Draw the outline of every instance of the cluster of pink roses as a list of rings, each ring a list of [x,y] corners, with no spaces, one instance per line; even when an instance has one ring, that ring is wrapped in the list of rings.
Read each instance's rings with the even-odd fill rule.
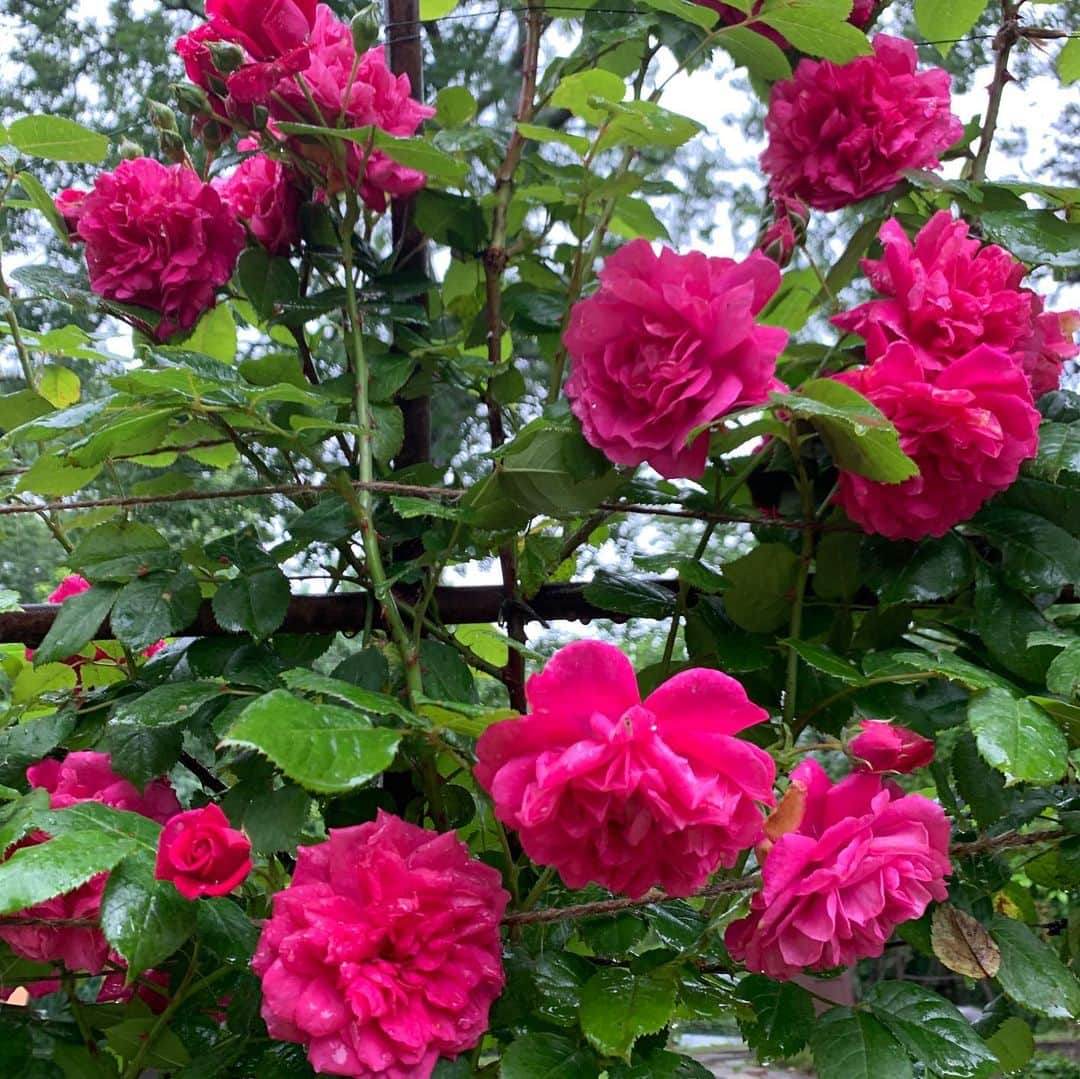
[[[937,536],[972,516],[986,500],[1015,481],[1021,464],[1037,453],[1039,416],[1032,399],[1058,386],[1064,362],[1080,353],[1071,335],[1080,322],[1080,312],[1045,312],[1042,298],[1020,285],[1027,269],[1004,250],[971,236],[965,223],[943,211],[934,216],[912,242],[895,219],[882,227],[883,258],[864,262],[864,269],[882,297],[833,318],[838,327],[865,338],[868,366],[836,376],[871,400],[896,425],[904,451],[917,463],[921,474],[898,485],[882,484],[842,472],[838,500],[850,517],[868,530],[899,540]]]
[[[315,186],[319,197],[351,185],[373,211],[385,211],[388,197],[411,194],[424,184],[425,174],[396,164],[381,152],[343,141],[335,153],[310,139],[283,137],[276,125],[287,120],[322,127],[375,126],[395,136],[410,136],[434,110],[411,99],[409,79],[389,72],[381,46],[358,55],[348,26],[336,18],[329,7],[306,0],[277,0],[269,6],[249,0],[207,0],[208,21],[177,42],[189,76],[206,94],[218,126],[245,136],[237,149],[269,151],[246,158],[230,175],[205,182],[186,161],[168,167],[150,158],[136,158],[98,176],[91,191],[65,189],[55,201],[73,239],[83,242],[91,289],[106,299],[147,309],[162,316],[155,330],[160,340],[191,329],[232,275],[248,235],[274,255],[287,255],[300,238],[299,207]],[[197,118],[194,129],[206,131],[207,117]]]

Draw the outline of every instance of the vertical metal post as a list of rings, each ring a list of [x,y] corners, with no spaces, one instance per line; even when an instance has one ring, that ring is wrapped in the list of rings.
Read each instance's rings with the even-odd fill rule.
[[[419,0],[385,0],[389,68],[396,74],[406,74],[409,78],[412,96],[418,99],[423,98],[423,53],[419,12]],[[415,198],[391,199],[393,242],[398,254],[397,269],[429,275],[428,246],[426,238],[415,225]],[[398,400],[404,418],[404,444],[394,463],[399,469],[431,460],[431,435],[430,396]]]

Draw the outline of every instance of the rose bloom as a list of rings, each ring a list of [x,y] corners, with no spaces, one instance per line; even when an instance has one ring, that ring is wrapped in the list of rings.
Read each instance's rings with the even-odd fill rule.
[[[165,166],[150,158],[122,161],[114,172],[102,172],[78,209],[76,237],[83,242],[92,290],[105,298],[146,308],[163,315],[156,334],[162,341],[179,330],[190,330],[204,311],[214,306],[216,289],[228,282],[245,243],[244,230],[212,186],[204,183],[193,170],[181,165]]]
[[[952,871],[948,854],[950,826],[940,805],[919,795],[908,794],[874,774],[856,773],[833,785],[817,761],[804,761],[791,774],[792,785],[802,797],[802,810],[766,852],[762,866],[762,888],[752,899],[749,916],[729,924],[724,940],[732,956],[753,970],[784,981],[806,970],[824,971],[880,955],[897,925],[921,916],[931,901],[947,899],[946,876]]]
[[[625,245],[605,260],[598,292],[574,305],[564,342],[573,366],[565,389],[587,440],[617,464],[635,466],[645,461],[665,477],[700,477],[705,470],[710,436],[705,431],[687,445],[690,433],[739,408],[764,402],[778,356],[788,340],[786,330],[758,325],[755,318],[780,286],[778,266],[758,251],[742,262],[695,253],[680,255],[665,247],[658,256],[646,240],[640,238]]]
[[[138,813],[162,824],[181,809],[168,780],[158,778],[147,784],[142,795],[129,781],[112,771],[109,755],[91,751],[68,753],[62,762],[47,758],[27,769],[27,779],[31,787],[47,790],[51,809],[61,809],[88,801],[96,801],[116,809]],[[99,973],[109,957],[109,946],[102,932],[97,927],[34,925],[19,926],[8,923],[0,927],[0,936],[17,955],[42,962],[62,962],[67,969]],[[74,890],[31,907],[12,916],[15,920],[21,915],[36,922],[54,920],[97,920],[108,873],[101,873]],[[19,842],[20,847],[48,841],[46,833],[37,832]]]
[[[268,3],[249,0],[207,0],[206,9],[208,21],[177,40],[176,50],[183,60],[189,79],[209,94],[215,112],[250,126],[254,121],[253,105],[268,106],[274,85],[305,70],[309,63],[308,43],[316,18],[316,0],[272,0]],[[231,44],[243,50],[242,60],[234,70],[222,71],[216,66],[210,45],[215,43]]]
[[[292,79],[282,80],[276,87],[271,112],[275,120],[330,126],[357,127],[373,125],[394,136],[412,136],[424,119],[433,115],[435,110],[412,99],[408,75],[395,76],[387,66],[382,45],[364,52],[356,67],[356,53],[349,26],[339,21],[327,5],[319,5],[311,38],[310,62],[303,75],[307,92]],[[293,148],[323,170],[329,191],[338,191],[347,183],[358,188],[365,203],[374,211],[386,210],[388,196],[406,196],[420,189],[427,179],[423,173],[397,164],[380,152],[354,143],[344,143],[347,176],[342,174],[340,164],[312,142],[295,138],[289,141]]]
[[[291,886],[273,896],[273,915],[266,922],[251,966],[262,979],[262,1013],[271,1038],[305,1044],[312,1067],[320,1073],[383,1079],[428,1079],[439,1057],[453,1057],[477,1044],[487,1027],[489,1007],[504,985],[499,927],[508,899],[498,872],[469,856],[467,849],[452,833],[435,834],[380,810],[376,822],[330,831],[329,841],[299,849]]]
[[[1037,454],[1040,415],[1033,405],[1028,382],[1018,363],[1001,351],[981,345],[936,375],[927,371],[910,345],[898,341],[870,366],[840,374],[837,378],[863,394],[896,426],[903,451],[914,460],[921,473],[899,484],[884,484],[841,470],[837,500],[850,518],[868,531],[894,539],[918,539],[945,534],[951,527],[972,517],[987,499],[1010,486],[1017,477],[1021,463]]]
[[[299,215],[301,194],[284,165],[265,155],[261,154],[246,158],[228,178],[215,180],[213,186],[238,219],[247,226],[254,238],[273,255],[286,255],[300,239]]]
[[[165,824],[159,838],[154,878],[171,882],[186,899],[227,895],[247,876],[252,867],[251,844],[243,833],[231,828],[227,818],[219,806],[209,805],[203,808],[176,814]]]
[[[770,141],[761,159],[773,195],[796,196],[818,210],[836,210],[886,190],[900,182],[906,169],[933,169],[940,165],[939,155],[962,135],[962,124],[950,111],[950,75],[940,68],[918,73],[916,47],[908,40],[878,34],[873,41],[874,54],[840,65],[828,61],[800,60],[792,79],[774,83],[765,125]]]
[[[909,341],[927,371],[939,371],[981,343],[1017,356],[1029,378],[1035,397],[1058,387],[1064,362],[1080,353],[1072,337],[1080,312],[1045,313],[1043,299],[1021,285],[1027,268],[1001,247],[984,243],[970,234],[967,224],[940,210],[911,241],[896,218],[885,223],[879,233],[884,252],[880,260],[864,260],[863,267],[874,288],[884,298],[873,300],[832,318],[836,326],[873,342],[876,349],[893,340]]]
[[[894,772],[907,774],[928,765],[933,761],[935,754],[934,742],[905,727],[875,720],[862,720],[861,733],[852,739],[848,747],[849,754],[858,761],[861,769],[877,773]]]
[[[637,899],[657,884],[674,897],[694,894],[717,868],[734,866],[739,854],[762,838],[763,817],[757,803],[773,804],[774,763],[767,752],[733,735],[768,718],[767,712],[750,701],[739,682],[713,669],[694,669],[677,674],[641,702],[632,665],[615,646],[584,639],[562,648],[526,686],[530,714],[491,725],[479,739],[476,779],[494,798],[496,817],[518,832],[523,848],[535,862],[555,867],[568,887],[580,888],[592,881]]]

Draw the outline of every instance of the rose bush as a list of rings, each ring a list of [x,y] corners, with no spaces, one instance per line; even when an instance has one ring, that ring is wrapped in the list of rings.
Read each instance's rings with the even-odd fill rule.
[[[334,1075],[384,1079],[704,1077],[684,1029],[737,1021],[749,1047],[769,1061],[808,1052],[821,1079],[850,1079],[853,1071],[979,1079],[1025,1066],[1038,1024],[1080,1016],[1076,884],[1080,398],[1071,392],[1077,315],[1054,292],[1077,268],[1073,189],[987,181],[996,118],[1014,48],[1065,33],[1039,5],[1016,6],[999,36],[985,120],[953,115],[949,76],[905,38],[902,7],[799,0],[713,7],[670,0],[625,12],[520,10],[517,43],[447,29],[485,17],[470,8],[414,23],[297,0],[211,0],[175,43],[189,80],[149,111],[163,160],[58,117],[4,118],[0,210],[49,224],[68,247],[47,266],[27,255],[0,275],[1,355],[23,374],[0,385],[0,516],[55,544],[62,568],[21,539],[19,580],[0,590],[0,976],[0,1054],[14,1074],[225,1079]],[[764,120],[768,143],[751,199],[723,199],[714,255],[671,212],[688,159],[705,161],[699,181],[727,190],[666,88],[737,64],[769,95],[734,117],[735,83],[710,98],[710,134]],[[917,4],[920,48],[967,35],[977,12]],[[427,90],[407,56],[418,41],[435,56]],[[476,48],[507,71],[482,92]],[[968,50],[948,60],[966,86]]]

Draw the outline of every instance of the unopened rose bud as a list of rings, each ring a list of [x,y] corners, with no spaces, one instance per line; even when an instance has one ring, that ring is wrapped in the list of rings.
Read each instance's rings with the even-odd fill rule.
[[[212,107],[208,95],[200,88],[188,83],[174,84],[170,87],[180,110],[189,116],[204,116],[212,113]]]
[[[159,143],[162,154],[173,163],[183,163],[188,159],[187,150],[182,137],[175,131],[160,130],[159,135]]]
[[[147,103],[151,121],[154,127],[161,132],[178,133],[178,126],[175,112],[166,104],[150,99]]]
[[[235,71],[244,63],[245,57],[244,49],[230,42],[220,41],[207,42],[207,47],[210,53],[212,62],[217,71],[222,74],[229,74]]]
[[[379,13],[379,5],[375,3],[369,3],[358,11],[351,20],[350,27],[353,43],[357,54],[362,54],[370,48],[378,38],[380,30]]]
[[[133,160],[144,156],[144,152],[142,147],[131,140],[125,138],[120,143],[118,149],[118,154],[121,160]]]
[[[203,124],[199,132],[199,138],[208,151],[216,152],[226,140],[226,133],[220,123],[215,120],[210,120]]]

